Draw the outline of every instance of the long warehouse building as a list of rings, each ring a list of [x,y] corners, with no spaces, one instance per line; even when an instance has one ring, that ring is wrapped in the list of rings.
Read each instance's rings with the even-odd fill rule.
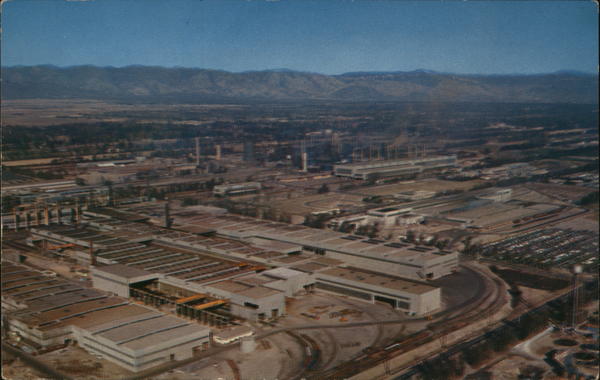
[[[2,261],[2,306],[8,325],[8,329],[15,332],[41,348],[77,341],[80,346],[90,352],[134,372],[141,371],[172,360],[180,360],[192,357],[196,353],[208,348],[210,340],[210,328],[139,305],[132,304],[125,298],[113,296],[96,290],[83,288],[76,284],[56,277],[50,277],[28,267]]]
[[[392,242],[355,235],[350,235],[338,232],[273,222],[250,218],[230,215],[220,216],[209,216],[205,215],[194,219],[194,222],[206,228],[212,229],[222,236],[243,241],[250,242],[257,238],[295,245],[317,256],[323,256],[339,260],[345,264],[416,280],[424,280],[435,279],[451,274],[458,269],[458,253],[438,250],[432,247],[417,246],[412,244]]]
[[[205,235],[159,228],[137,223],[121,223],[108,219],[104,222],[96,220],[86,227],[59,226],[31,229],[32,239],[36,244],[69,242],[81,246],[75,254],[80,262],[91,264],[89,247],[93,242],[93,259],[98,264],[91,269],[94,286],[124,297],[133,297],[146,302],[144,298],[154,299],[151,289],[169,288],[192,293],[179,296],[202,294],[226,302],[226,313],[253,321],[286,315],[285,297],[293,297],[313,288],[354,297],[367,302],[386,302],[395,308],[411,314],[426,314],[441,307],[440,297],[428,295],[440,291],[422,280],[434,279],[450,274],[458,268],[458,253],[441,251],[430,248],[305,227],[229,215],[217,216],[198,215],[188,221],[197,227],[207,226],[206,230],[218,232]],[[324,273],[331,269],[346,271],[345,267],[360,268],[389,286],[366,286],[360,275],[348,275],[344,281],[338,281]],[[219,326],[228,321],[217,314],[220,310],[192,308],[185,315],[203,321],[212,321]],[[129,241],[120,233],[125,229],[134,241]],[[210,305],[210,300],[201,301]],[[429,289],[425,293],[418,289]]]
[[[454,154],[449,156],[443,156],[414,159],[391,160],[363,162],[348,164],[334,165],[334,173],[336,176],[349,177],[356,179],[367,180],[373,176],[384,177],[388,177],[417,174],[428,170],[455,167],[457,163],[457,158]]]

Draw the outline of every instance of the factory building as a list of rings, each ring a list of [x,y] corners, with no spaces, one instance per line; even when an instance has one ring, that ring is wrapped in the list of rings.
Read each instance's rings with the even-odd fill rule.
[[[333,219],[328,222],[328,227],[334,230],[339,229],[343,224],[352,228],[360,226],[372,224],[378,224],[384,226],[419,224],[425,221],[425,217],[422,215],[412,213],[413,209],[409,207],[401,206],[387,206],[383,208],[369,210],[366,214],[364,213],[352,215],[348,215],[343,217]]]
[[[216,232],[221,236],[208,236],[150,227],[136,227],[136,223],[117,223],[94,220],[96,227],[80,227],[56,226],[32,231],[33,240],[50,239],[54,242],[74,241],[83,244],[96,238],[92,259],[99,264],[91,269],[94,286],[117,295],[132,297],[151,305],[172,304],[180,315],[213,325],[222,326],[228,324],[231,316],[255,321],[279,317],[285,314],[285,297],[294,297],[313,288],[319,280],[322,290],[328,280],[322,272],[340,266],[358,267],[373,272],[383,272],[393,277],[417,280],[435,279],[456,271],[458,263],[457,254],[407,244],[371,239],[365,237],[228,215],[224,216],[205,215],[201,219],[205,226],[195,225]],[[390,294],[402,295],[399,289],[384,290],[373,288],[369,301],[378,300],[375,295],[384,300],[407,301],[399,297],[390,299]],[[432,307],[421,307],[416,299],[407,308],[401,303],[392,304],[397,308],[415,314],[428,313]],[[343,285],[351,291],[360,291],[360,281],[356,279]],[[131,242],[122,237],[115,238],[123,230],[132,231],[131,236],[139,242]],[[87,244],[78,253],[82,258],[91,256]]]
[[[410,208],[394,206],[389,206],[383,208],[375,209],[367,211],[367,215],[369,215],[371,220],[379,222],[384,225],[388,226],[396,224],[396,220],[401,216],[407,214],[413,210]]]
[[[151,305],[158,305],[177,302],[144,286],[140,287],[136,284],[146,284],[153,281],[181,289],[226,300],[225,302],[210,304],[208,300],[200,305],[191,305],[178,306],[178,310],[181,314],[201,321],[220,326],[229,322],[228,314],[251,320],[257,320],[285,314],[285,296],[283,292],[272,287],[264,287],[257,283],[237,283],[233,281],[238,277],[255,273],[268,268],[243,262],[203,255],[195,241],[215,243],[223,249],[218,252],[227,252],[227,248],[235,248],[234,242],[222,239],[215,241],[199,235],[155,229],[151,235],[142,227],[138,227],[136,233],[136,224],[132,223],[127,224],[126,232],[131,231],[132,239],[137,241],[128,241],[123,238],[114,238],[121,235],[123,229],[108,230],[110,226],[97,220],[93,222],[104,230],[89,227],[55,226],[48,228],[31,230],[34,241],[44,239],[59,243],[71,242],[84,248],[77,252],[78,261],[89,264],[95,262],[101,266],[92,267],[92,278],[95,287],[125,297],[133,297]],[[227,304],[226,314],[221,313],[218,307]],[[150,240],[161,245],[148,244]],[[93,252],[89,251],[91,241]],[[183,251],[177,247],[188,248]],[[210,253],[216,249],[208,249]]]
[[[244,183],[236,184],[220,185],[214,186],[213,191],[213,195],[218,196],[239,195],[251,193],[258,193],[261,189],[261,184],[257,182],[246,182]]]
[[[114,265],[109,265],[91,268],[91,274],[93,282],[93,287],[110,292],[120,297],[129,298],[131,295],[130,289],[131,285],[141,282],[152,280],[156,280],[160,277],[158,275],[135,267],[122,264],[112,264]]]
[[[386,241],[331,231],[264,221],[250,218],[229,215],[225,216],[203,218],[199,223],[206,228],[214,229],[219,235],[243,241],[249,241],[255,237],[302,246],[303,250],[318,256],[324,256],[338,260],[345,264],[416,280],[429,279],[435,279],[453,273],[458,268],[458,253],[441,251],[431,247],[416,246],[411,244]]]
[[[435,196],[436,192],[432,191],[422,190],[418,190],[416,191],[405,191],[394,194],[394,198],[404,201],[414,201],[432,198]]]
[[[39,272],[24,266],[2,261],[2,308],[9,313],[7,318],[8,330],[18,334],[40,348],[77,341],[79,345],[87,351],[134,372],[144,370],[174,360],[184,360],[209,347],[210,329],[183,319],[165,314],[141,305],[132,304],[124,298],[111,296],[97,290],[83,288],[74,283],[54,277],[48,277]]]
[[[334,166],[334,173],[336,176],[349,177],[356,179],[367,180],[373,176],[382,177],[387,177],[409,175],[417,174],[428,170],[455,167],[457,163],[457,157],[453,155],[451,156],[444,156],[413,159],[375,161],[364,163],[357,163],[337,165]]]
[[[353,267],[333,268],[316,273],[316,289],[373,303],[378,302],[384,302],[411,315],[425,315],[441,308],[441,289],[422,282],[410,281],[396,277]]]
[[[308,286],[314,285],[314,278],[308,274],[303,272],[284,267],[280,267],[272,269],[251,276],[238,278],[237,281],[247,281],[252,284],[260,284],[261,286],[281,291],[287,297],[293,297],[297,294],[307,289]]]
[[[478,196],[478,198],[483,199],[491,200],[495,202],[506,202],[510,200],[511,200],[512,194],[512,190],[511,188],[508,188],[504,189],[495,189],[487,192]]]

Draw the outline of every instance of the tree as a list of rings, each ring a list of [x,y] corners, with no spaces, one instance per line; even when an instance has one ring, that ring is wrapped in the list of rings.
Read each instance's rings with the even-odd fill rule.
[[[326,221],[330,219],[330,216],[326,214],[320,214],[316,215],[312,214],[310,214],[305,217],[304,225],[309,227],[316,228],[324,228]]]
[[[181,206],[186,207],[184,206],[188,206],[197,205],[198,204],[198,200],[193,198],[187,197],[183,199],[181,203]]]
[[[352,223],[345,221],[344,220],[338,229],[339,231],[345,233],[351,233],[354,227]]]
[[[435,245],[438,249],[443,250],[449,245],[450,241],[447,239],[443,240],[440,240],[435,243]]]
[[[500,331],[500,333],[495,336],[492,341],[492,347],[495,352],[499,352],[503,351],[510,346],[516,341],[516,337],[513,330],[508,327]]]
[[[330,191],[328,186],[326,185],[328,184],[322,184],[320,188],[318,189],[317,193],[320,194],[328,193]]]
[[[368,232],[368,226],[366,225],[361,225],[356,229],[355,234],[358,235],[366,236]]]
[[[377,173],[372,173],[374,174],[370,174],[367,176],[367,180],[366,184],[368,185],[372,185],[376,183],[380,178],[380,175]]]

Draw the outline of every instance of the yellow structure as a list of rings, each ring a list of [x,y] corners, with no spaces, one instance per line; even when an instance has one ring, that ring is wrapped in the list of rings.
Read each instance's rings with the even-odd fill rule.
[[[190,302],[196,300],[204,298],[206,298],[206,295],[204,294],[199,293],[192,296],[181,298],[177,299],[176,302],[178,304],[182,304]]]
[[[225,304],[229,301],[226,300],[217,300],[213,301],[198,305],[192,307],[197,310],[201,310],[212,307],[220,305]]]

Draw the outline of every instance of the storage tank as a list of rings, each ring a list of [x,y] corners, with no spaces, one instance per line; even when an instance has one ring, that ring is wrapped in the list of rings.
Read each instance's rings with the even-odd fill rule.
[[[240,350],[241,348],[242,353],[250,353],[254,351],[256,346],[256,344],[255,340],[253,336],[249,336],[241,339]]]

